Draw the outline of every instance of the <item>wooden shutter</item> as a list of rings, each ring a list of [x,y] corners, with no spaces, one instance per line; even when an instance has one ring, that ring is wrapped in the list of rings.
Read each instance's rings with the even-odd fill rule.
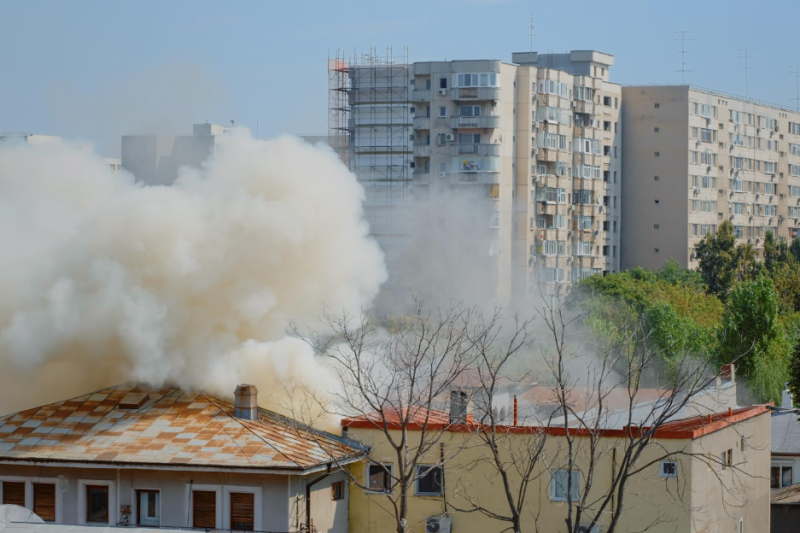
[[[230,527],[231,530],[249,531],[254,531],[254,493],[230,493],[231,522]]]
[[[25,482],[2,482],[3,494],[3,504],[8,505],[17,505],[23,507],[25,506]]]
[[[216,529],[216,492],[212,491],[193,491],[193,528]]]
[[[34,513],[44,520],[54,522],[56,518],[56,512],[55,505],[56,493],[54,484],[47,484],[33,483],[33,509]]]

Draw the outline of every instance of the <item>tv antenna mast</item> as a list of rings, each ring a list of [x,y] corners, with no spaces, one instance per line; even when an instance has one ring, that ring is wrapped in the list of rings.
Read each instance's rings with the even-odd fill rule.
[[[790,72],[794,75],[795,79],[795,88],[796,96],[791,100],[795,100],[796,108],[800,112],[800,65],[792,65],[790,68]]]
[[[693,71],[686,68],[686,54],[691,53],[686,48],[686,41],[690,41],[694,40],[686,37],[689,35],[695,32],[694,31],[680,30],[675,32],[676,35],[675,40],[680,42],[680,49],[678,52],[681,56],[681,67],[675,71],[681,73],[681,84],[685,86],[685,74]]]
[[[756,57],[749,54],[755,50],[751,49],[747,47],[747,42],[745,42],[745,48],[741,49],[740,50],[741,55],[738,57],[744,61],[744,65],[742,68],[745,74],[745,97],[749,99],[749,72],[751,69],[750,64],[750,60]]]
[[[535,19],[533,15],[531,15],[530,20],[530,51],[533,52],[534,50],[534,38],[536,37],[535,28]]]

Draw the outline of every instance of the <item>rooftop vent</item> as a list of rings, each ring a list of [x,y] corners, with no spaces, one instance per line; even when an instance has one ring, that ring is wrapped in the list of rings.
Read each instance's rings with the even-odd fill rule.
[[[244,384],[239,384],[235,391],[235,416],[245,420],[258,420],[257,389],[254,385]]]
[[[147,393],[140,393],[131,392],[126,395],[118,404],[119,409],[128,409],[128,410],[140,408],[147,400],[149,396]]]
[[[452,390],[450,397],[450,411],[449,418],[450,424],[466,424],[467,420],[469,398],[466,392],[458,390]]]

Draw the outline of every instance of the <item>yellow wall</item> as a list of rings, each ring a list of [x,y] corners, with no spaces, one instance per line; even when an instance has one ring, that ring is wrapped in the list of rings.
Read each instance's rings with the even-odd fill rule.
[[[658,463],[651,465],[629,483],[624,499],[624,515],[616,531],[622,533],[643,530],[647,524],[654,524],[649,531],[654,533],[732,531],[742,515],[751,528],[758,524],[759,530],[768,531],[769,517],[769,452],[770,446],[769,415],[765,414],[695,440],[660,440],[650,446],[637,463],[642,466],[667,451],[700,454],[703,458],[709,450],[717,459],[722,451],[735,446],[734,461],[744,473],[735,474],[729,469],[711,471],[701,459],[693,459],[686,455],[676,457],[679,467],[678,479],[660,478]],[[445,468],[445,497],[415,496],[411,490],[408,519],[410,531],[425,533],[424,518],[443,514],[446,503],[462,508],[469,507],[467,496],[499,514],[508,514],[508,508],[497,471],[485,462],[485,450],[476,437],[463,433],[449,433],[442,438],[447,458],[454,455]],[[551,501],[551,468],[565,467],[566,441],[563,437],[549,436],[545,447],[544,460],[537,471],[538,477],[530,486],[523,515],[523,531],[565,532],[566,503]],[[392,506],[385,495],[374,494],[352,487],[350,494],[350,533],[370,533],[395,530]],[[614,448],[619,462],[623,446],[617,439],[603,439],[589,500],[600,497],[609,488]],[[503,531],[508,524],[477,513],[466,513],[450,510],[453,533],[486,533]],[[348,435],[372,445],[375,455],[387,462],[394,462],[392,451],[379,431],[352,428]],[[518,451],[531,436],[511,435],[500,442],[505,459],[510,458],[512,449]],[[588,439],[577,439],[578,464],[586,470]],[[355,464],[350,471],[362,484],[365,480],[365,464]],[[428,454],[428,462],[435,463],[441,453],[438,444]],[[746,436],[746,451],[740,452],[741,436]],[[717,476],[725,483],[725,506],[722,501],[723,489]],[[581,489],[585,488],[585,477],[581,482]]]

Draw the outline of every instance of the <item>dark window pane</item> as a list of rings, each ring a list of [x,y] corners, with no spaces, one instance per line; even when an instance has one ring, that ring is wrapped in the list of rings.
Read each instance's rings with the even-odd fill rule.
[[[86,521],[89,523],[108,523],[108,514],[109,510],[108,491],[108,486],[86,486],[87,509],[86,514]]]
[[[772,466],[771,471],[770,483],[771,488],[780,488],[780,467]]]
[[[418,480],[417,483],[417,492],[423,494],[441,494],[442,490],[442,470],[440,467],[418,466],[417,471]]]
[[[24,507],[25,503],[25,482],[3,482],[2,485],[3,499],[2,503],[6,505],[16,505]]]
[[[369,490],[379,492],[388,491],[391,485],[389,473],[380,465],[372,464],[369,467],[369,477],[368,484]]]

